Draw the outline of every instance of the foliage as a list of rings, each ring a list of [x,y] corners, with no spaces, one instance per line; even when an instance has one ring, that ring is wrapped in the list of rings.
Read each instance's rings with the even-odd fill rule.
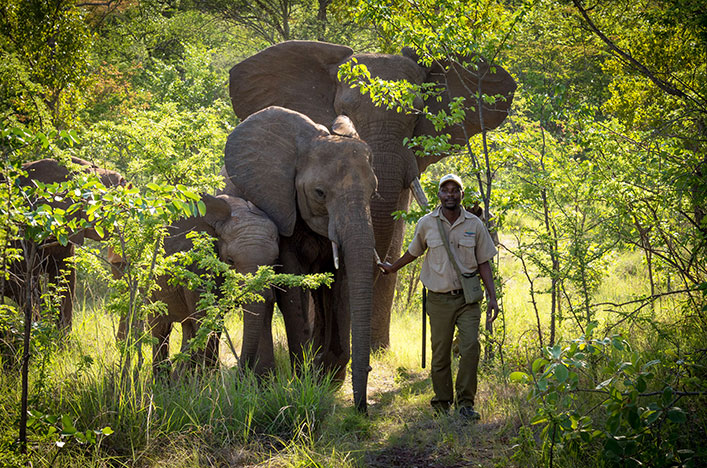
[[[86,80],[88,65],[88,54],[91,36],[81,10],[71,1],[46,2],[39,0],[7,0],[0,3],[0,15],[3,19],[0,35],[0,48],[3,52],[3,63],[0,69],[1,82],[0,101],[2,105],[2,119],[26,123],[35,130],[50,128],[65,128],[74,122],[75,113],[83,106],[82,86]]]
[[[194,2],[199,9],[211,13],[227,22],[244,28],[253,37],[258,39],[257,48],[288,40],[316,40],[336,43],[358,36],[362,31],[346,12],[348,6],[346,2],[338,0],[265,0],[256,2],[245,0],[195,0]],[[335,21],[330,20],[330,12],[334,13]]]
[[[511,381],[528,383],[532,387],[528,398],[540,404],[531,423],[542,426],[543,454],[551,467],[556,452],[569,451],[577,457],[587,457],[599,444],[603,449],[602,457],[594,458],[595,463],[602,461],[609,466],[662,466],[688,463],[695,452],[685,445],[682,425],[688,421],[688,412],[676,405],[684,396],[697,395],[693,390],[703,391],[704,381],[686,379],[681,367],[688,368],[697,364],[679,360],[673,363],[649,358],[646,354],[632,350],[627,340],[616,334],[603,338],[594,338],[597,322],[591,322],[584,336],[565,345],[558,344],[543,349],[543,356],[532,361],[532,374],[516,371],[510,375]],[[600,406],[605,412],[600,416],[592,413]],[[591,393],[596,399],[583,397],[582,392]],[[680,392],[674,387],[690,389]]]
[[[256,464],[264,461],[286,465],[386,464],[394,458],[415,465],[489,461],[467,447],[490,447],[496,464],[575,465],[579,462],[629,466],[633,457],[646,464],[701,463],[704,428],[704,336],[707,326],[705,118],[707,31],[703,1],[685,0],[587,2],[547,0],[502,2],[492,0],[310,1],[284,2],[285,10],[267,9],[275,3],[154,0],[97,4],[0,0],[0,108],[1,130],[0,238],[3,281],[7,281],[8,265],[25,254],[11,242],[27,236],[46,242],[66,242],[75,230],[95,225],[130,262],[130,273],[100,292],[93,324],[106,335],[79,353],[72,346],[87,332],[81,328],[61,339],[49,315],[56,313],[56,290],[44,288],[31,329],[30,392],[32,456],[24,458],[14,450],[20,383],[15,364],[21,363],[23,320],[13,303],[0,303],[1,399],[4,431],[0,436],[0,464],[148,464],[181,457],[172,446],[185,450],[181,464]],[[165,225],[198,211],[198,194],[219,187],[225,136],[237,123],[227,96],[228,68],[281,37],[339,42],[360,51],[398,53],[402,46],[413,46],[424,63],[480,54],[510,70],[519,85],[507,125],[455,147],[445,138],[416,138],[406,142],[422,158],[455,153],[420,175],[429,200],[435,200],[440,175],[453,171],[464,177],[466,207],[485,206],[500,234],[505,338],[501,367],[482,368],[480,412],[500,431],[461,430],[453,420],[429,422],[425,409],[430,389],[418,367],[419,319],[417,263],[400,272],[395,311],[400,321],[391,351],[372,360],[385,389],[394,375],[394,390],[377,393],[381,402],[366,421],[352,420],[330,405],[330,388],[318,386],[319,376],[304,379],[285,373],[261,381],[233,370],[211,375],[185,374],[177,383],[153,383],[143,356],[150,338],[141,329],[123,350],[134,359],[127,375],[116,371],[115,346],[102,305],[110,295],[109,310],[138,317],[161,308],[150,300],[156,275],[168,270],[178,281],[207,289],[199,306],[209,319],[194,344],[200,347],[207,334],[225,329],[234,302],[258,298],[255,290],[283,279],[266,268],[251,277],[223,269],[208,238],[195,238],[198,249],[164,260],[161,248]],[[434,88],[378,79],[354,62],[339,74],[384,107],[429,118],[439,129],[475,109],[481,96],[433,114],[419,104],[424,96],[434,99]],[[21,163],[46,157],[68,162],[73,155],[122,172],[133,186],[107,191],[90,178],[25,191],[15,184]],[[532,400],[509,405],[504,371],[540,348],[544,355],[526,375],[511,374],[532,386]],[[107,276],[104,248],[84,248],[78,268],[89,287]],[[89,448],[80,441],[106,425],[116,432]],[[55,445],[64,416],[78,431],[67,431],[61,451]],[[221,273],[228,285],[221,294],[213,276],[193,273],[200,268]],[[68,203],[61,211],[30,199],[60,197]],[[433,457],[405,459],[405,450],[433,452]],[[399,215],[412,223],[425,213],[415,208]],[[537,410],[537,425],[522,424]],[[538,448],[533,429],[540,429],[543,445]],[[609,338],[597,338],[596,320]],[[585,335],[569,343],[561,337]]]
[[[210,335],[215,334],[219,337],[223,332],[228,333],[224,321],[227,314],[246,304],[264,301],[259,292],[272,287],[301,287],[313,289],[323,286],[330,287],[333,281],[332,275],[328,273],[305,275],[277,274],[270,265],[260,266],[256,273],[243,273],[237,271],[219,259],[215,246],[216,240],[204,233],[189,232],[186,237],[192,241],[193,246],[190,250],[173,254],[156,266],[155,275],[168,275],[168,284],[175,286],[182,286],[200,293],[195,312],[202,318],[195,337],[191,339],[186,354],[180,353],[174,359],[178,361],[190,358],[189,354],[205,348]],[[153,302],[151,308],[161,309],[159,305]],[[231,348],[233,355],[237,356],[235,349]],[[233,341],[228,337],[227,341],[230,345]]]

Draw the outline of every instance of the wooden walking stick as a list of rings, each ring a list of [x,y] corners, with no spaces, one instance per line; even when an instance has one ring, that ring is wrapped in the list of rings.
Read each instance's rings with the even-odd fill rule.
[[[422,358],[421,367],[425,369],[426,361],[426,289],[423,285],[422,294]]]

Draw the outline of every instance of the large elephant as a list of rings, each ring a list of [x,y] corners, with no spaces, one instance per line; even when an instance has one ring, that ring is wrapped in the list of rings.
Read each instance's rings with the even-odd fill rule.
[[[316,360],[327,369],[334,371],[336,380],[342,380],[351,356],[354,403],[359,410],[366,411],[366,388],[369,370],[370,328],[374,268],[374,240],[370,214],[370,201],[376,190],[376,179],[370,164],[371,152],[367,144],[359,139],[349,119],[345,117],[335,118],[331,131],[300,113],[280,107],[270,107],[253,114],[236,127],[228,138],[225,151],[225,167],[238,195],[255,203],[274,221],[279,230],[281,271],[296,274],[334,272],[334,281],[331,288],[321,287],[310,293],[315,307],[310,329],[309,312],[310,294],[299,288],[277,291],[277,301],[284,318],[290,352],[294,365],[302,354],[304,345],[311,339],[317,353]]]
[[[240,198],[227,195],[211,196],[205,194],[202,198],[206,206],[205,216],[190,217],[179,221],[170,227],[168,236],[164,241],[165,255],[191,250],[193,242],[185,235],[190,231],[203,231],[217,239],[216,247],[221,260],[242,273],[255,273],[260,265],[274,265],[279,253],[277,227],[263,212],[251,203]],[[167,313],[163,315],[155,315],[149,318],[149,325],[157,343],[153,348],[153,367],[158,372],[160,365],[168,359],[168,341],[173,322],[180,322],[182,327],[182,349],[186,351],[188,341],[195,336],[200,320],[203,316],[197,308],[200,291],[191,290],[184,286],[169,284],[167,274],[156,279],[160,289],[153,294],[153,299],[166,303]],[[241,365],[253,368],[258,372],[263,372],[275,366],[272,345],[263,347],[260,343],[272,343],[271,322],[274,300],[274,293],[268,289],[260,292],[265,301],[244,305]],[[195,353],[203,357],[208,365],[217,363],[218,340],[212,336],[203,353]],[[119,335],[125,335],[123,323]]]
[[[362,139],[369,144],[373,152],[373,167],[378,180],[379,197],[372,201],[371,210],[377,253],[384,259],[397,259],[403,242],[403,220],[394,221],[391,212],[408,209],[410,199],[410,187],[416,182],[420,173],[443,156],[430,156],[418,159],[403,143],[403,139],[421,135],[450,134],[453,143],[465,144],[471,135],[499,126],[507,115],[516,85],[512,77],[498,65],[492,66],[482,59],[476,62],[477,67],[462,68],[459,61],[448,68],[449,63],[435,63],[430,67],[421,66],[413,49],[405,48],[402,55],[354,53],[350,47],[326,43],[307,41],[288,41],[270,47],[235,65],[230,72],[230,95],[235,113],[242,119],[267,106],[282,106],[303,113],[318,123],[326,125],[342,113],[350,118]],[[435,82],[443,89],[440,103],[433,97],[424,102],[432,112],[445,108],[452,98],[465,96],[467,104],[476,106],[476,112],[468,112],[464,124],[436,131],[429,121],[414,114],[406,114],[374,106],[369,97],[337,80],[337,72],[340,65],[355,58],[361,64],[366,65],[372,76],[388,80],[406,80],[413,83]],[[376,275],[375,282],[372,327],[372,347],[388,347],[390,312],[394,293],[395,275]],[[485,102],[480,110],[473,95],[480,91],[485,95],[500,96],[491,104]]]
[[[26,290],[25,285],[30,274],[36,277],[46,274],[48,282],[57,283],[63,276],[62,271],[67,272],[65,279],[66,284],[61,297],[60,314],[58,321],[60,327],[66,331],[70,329],[72,320],[76,275],[75,268],[70,260],[74,254],[76,245],[82,245],[85,237],[95,240],[102,240],[94,229],[83,229],[71,236],[67,245],[62,245],[51,238],[38,247],[38,266],[28,273],[25,262],[15,262],[10,265],[10,279],[7,284],[6,294],[19,304],[23,304],[26,299]],[[125,185],[126,181],[121,175],[116,172],[99,167],[87,161],[73,157],[70,161],[77,167],[74,172],[55,159],[43,159],[23,164],[23,170],[27,172],[27,176],[19,179],[20,185],[29,186],[37,182],[46,184],[68,182],[73,174],[81,172],[88,174],[95,174],[106,187]],[[70,203],[66,201],[59,201],[53,200],[48,203],[56,208],[67,208]],[[76,216],[85,216],[80,211]],[[22,247],[18,242],[17,246]]]

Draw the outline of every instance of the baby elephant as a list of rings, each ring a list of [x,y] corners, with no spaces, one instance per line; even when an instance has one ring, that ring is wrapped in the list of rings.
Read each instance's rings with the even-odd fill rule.
[[[242,273],[255,273],[260,265],[273,265],[278,258],[278,232],[274,223],[256,206],[240,198],[228,195],[211,196],[204,194],[203,199],[206,206],[206,215],[181,220],[173,225],[165,242],[166,256],[191,249],[193,243],[186,236],[187,232],[195,230],[206,232],[217,239],[217,248],[220,259]],[[200,292],[190,290],[185,287],[169,285],[167,275],[158,278],[160,290],[153,295],[154,299],[165,302],[168,314],[149,317],[149,325],[158,342],[153,348],[153,370],[158,371],[160,364],[168,360],[168,342],[172,324],[176,322],[181,323],[183,332],[182,351],[197,331],[201,317],[197,307]],[[271,346],[265,346],[261,355],[260,343],[272,343],[271,322],[274,303],[274,293],[269,289],[259,293],[266,301],[244,305],[244,331],[241,364],[261,369],[273,368],[274,358]],[[204,362],[216,365],[218,361],[218,340],[213,336],[204,352]]]

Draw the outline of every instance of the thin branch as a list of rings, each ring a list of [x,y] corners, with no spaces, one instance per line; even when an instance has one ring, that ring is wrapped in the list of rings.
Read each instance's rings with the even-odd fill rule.
[[[698,95],[699,100],[689,95],[677,88],[670,82],[660,79],[650,70],[644,65],[636,60],[636,59],[613,43],[594,23],[589,17],[588,13],[582,6],[580,0],[571,0],[580,13],[591,30],[618,56],[633,67],[650,80],[657,86],[668,94],[691,101],[704,110],[705,102],[699,102],[705,100],[703,97]]]

